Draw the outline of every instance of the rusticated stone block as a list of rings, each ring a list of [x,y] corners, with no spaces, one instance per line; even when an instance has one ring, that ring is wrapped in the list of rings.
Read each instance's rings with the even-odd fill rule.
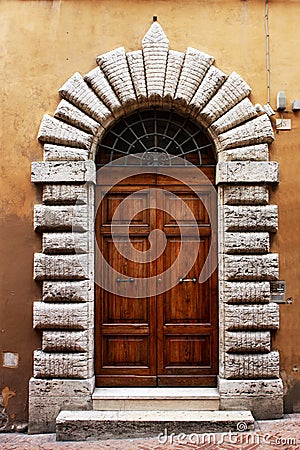
[[[34,328],[46,330],[67,330],[80,330],[87,329],[89,325],[88,322],[88,303],[74,304],[76,303],[59,304],[40,302],[34,302]]]
[[[271,297],[270,294],[270,282],[253,282],[224,282],[223,287],[223,293],[221,290],[220,294],[222,301],[226,303],[269,303]]]
[[[186,53],[175,96],[175,100],[179,100],[188,103],[190,102],[208,70],[214,61],[214,57],[211,56],[194,48],[188,47]]]
[[[86,185],[82,186],[83,185],[53,184],[44,184],[43,187],[43,191],[42,195],[43,203],[49,205],[61,205],[88,204],[88,190]]]
[[[236,148],[229,149],[225,150],[219,152],[219,162],[224,161],[269,161],[269,151],[267,142],[261,144],[253,145]]]
[[[232,108],[238,103],[249,95],[252,89],[249,86],[237,73],[233,72],[227,79],[211,100],[209,102],[200,114],[205,121],[208,125],[215,121],[224,114]]]
[[[34,260],[34,276],[35,280],[70,280],[75,279],[79,280],[88,278],[88,260],[87,255],[47,255],[40,253],[35,253]]]
[[[89,241],[87,233],[74,233],[43,233],[43,252],[50,254],[58,254],[87,253],[89,246]]]
[[[88,211],[86,206],[72,206],[50,205],[52,206],[44,205],[35,205],[34,210],[34,230],[39,231],[87,231],[88,227]]]
[[[261,331],[251,332],[245,331],[241,332],[240,331],[236,332],[225,332],[225,351],[229,353],[246,353],[265,352],[269,352],[271,347],[271,339],[269,331]]]
[[[251,206],[224,206],[223,210],[224,212],[224,227],[226,231],[268,231],[273,232],[277,230],[278,226],[278,209],[276,205],[256,206],[249,205]]]
[[[61,100],[54,114],[54,118],[55,117],[62,120],[91,134],[96,134],[101,125],[79,109],[75,106],[65,100]]]
[[[89,377],[88,370],[88,358],[87,353],[48,353],[38,350],[34,352],[34,377],[39,378],[70,378],[85,379]]]
[[[167,98],[173,99],[175,95],[176,89],[181,71],[184,58],[184,53],[175,51],[173,50],[169,50],[167,62],[166,74],[164,86],[164,97]]]
[[[83,111],[89,116],[101,124],[110,119],[111,117],[111,112],[87,84],[79,73],[75,73],[59,90],[61,97],[69,101]]]
[[[41,142],[53,144],[57,144],[67,146],[82,148],[89,150],[92,144],[93,136],[78,129],[57,119],[50,116],[51,115],[46,114],[43,119],[38,134],[38,138]]]
[[[95,165],[93,161],[48,161],[44,162],[33,162],[32,167],[31,180],[35,183],[75,182],[76,183],[95,182]]]
[[[225,378],[230,379],[254,379],[275,378],[279,378],[279,356],[278,352],[274,351],[267,354],[226,354],[225,359]]]
[[[283,387],[281,379],[231,380],[227,380],[223,378],[219,378],[218,385],[220,396],[220,407],[224,410],[251,410],[252,413],[257,420],[280,418],[283,416]]]
[[[224,249],[225,253],[233,254],[244,253],[269,253],[269,233],[265,232],[260,232],[256,233],[250,232],[226,232],[224,238]]]
[[[43,302],[81,302],[92,301],[94,300],[93,293],[93,285],[88,281],[43,281]]]
[[[264,205],[268,204],[269,200],[269,190],[268,186],[264,185],[224,185],[224,191],[223,189],[224,197],[224,205]]]
[[[199,113],[218,90],[225,81],[227,79],[227,75],[220,70],[214,66],[211,66],[208,70],[205,76],[195,94],[190,103],[190,105],[193,109],[192,115],[196,117]]]
[[[257,113],[255,108],[249,99],[245,98],[226,113],[214,122],[212,124],[210,128],[216,133],[219,134],[223,133],[228,130],[239,125],[252,118],[257,117]]]
[[[129,67],[135,90],[138,100],[142,101],[147,98],[147,91],[146,84],[144,67],[143,54],[141,50],[129,52],[126,54]]]
[[[44,144],[44,161],[62,161],[66,160],[73,161],[83,161],[89,159],[89,152],[87,149],[71,147],[67,147],[62,145]]]
[[[42,341],[42,350],[48,352],[86,352],[88,349],[88,335],[87,331],[44,331]]]
[[[237,330],[275,330],[279,328],[279,308],[277,304],[273,303],[262,305],[234,305],[226,304],[224,309],[225,313],[225,328],[230,331]]]
[[[84,380],[78,380],[50,379],[52,380],[31,378],[29,384],[29,434],[38,433],[55,432],[55,420],[60,410],[81,410],[92,409],[92,393],[94,389],[94,377]]]
[[[84,80],[90,85],[93,90],[109,109],[113,111],[120,109],[121,105],[110,84],[106,78],[100,67],[97,67],[84,76]]]
[[[222,150],[243,146],[255,144],[266,143],[271,143],[274,139],[274,135],[270,120],[266,114],[260,116],[251,120],[244,124],[234,128],[219,135],[219,139]]]
[[[216,177],[216,184],[227,183],[278,183],[279,181],[279,171],[277,162],[263,162],[243,161],[238,162],[221,162],[217,164]]]
[[[96,58],[97,62],[104,73],[110,84],[112,88],[116,93],[121,104],[132,103],[137,101],[131,77],[128,66],[127,61],[125,50],[123,47],[121,47],[114,50],[101,55]]]
[[[267,280],[277,280],[279,275],[279,269],[278,254],[269,254],[265,255],[224,255],[224,276],[225,280],[232,281],[237,280],[241,281],[254,280],[260,281]]]

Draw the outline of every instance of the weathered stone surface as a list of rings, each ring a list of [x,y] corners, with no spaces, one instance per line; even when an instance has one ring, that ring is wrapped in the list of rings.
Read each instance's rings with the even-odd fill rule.
[[[264,143],[271,143],[274,139],[274,134],[272,128],[271,123],[267,115],[264,114],[244,124],[234,128],[219,135],[219,139],[222,150],[242,146]]]
[[[278,226],[278,209],[276,205],[269,205],[265,206],[224,206],[224,227],[226,231],[270,231],[272,232],[277,230]]]
[[[217,120],[211,124],[211,128],[215,133],[220,134],[239,125],[252,118],[257,117],[257,113],[255,108],[249,99],[245,98]]]
[[[84,380],[77,380],[51,379],[53,380],[31,378],[29,384],[29,434],[42,433],[55,431],[55,420],[58,414],[61,409],[74,410],[81,410],[92,409],[92,403],[91,396],[94,389],[94,377]]]
[[[263,232],[256,233],[250,232],[226,232],[224,238],[224,249],[225,253],[233,254],[244,253],[269,253],[269,233]]]
[[[266,354],[225,354],[225,378],[230,379],[252,379],[275,378],[279,378],[279,356],[278,352],[274,351]]]
[[[88,260],[87,255],[47,255],[40,253],[35,253],[34,260],[34,276],[35,280],[57,280],[88,279],[88,273],[87,269],[88,265]]]
[[[87,233],[74,233],[71,232],[67,233],[43,233],[43,252],[50,254],[57,254],[88,253],[89,241]]]
[[[261,255],[224,255],[224,276],[225,280],[232,281],[237,280],[241,281],[254,280],[260,281],[267,280],[277,280],[279,275],[279,269],[278,254],[273,254]]]
[[[88,227],[88,212],[86,206],[72,206],[50,205],[52,206],[44,205],[35,205],[34,210],[34,230],[39,231],[87,231]]]
[[[229,332],[229,331],[225,333],[225,351],[229,353],[240,353],[269,352],[271,347],[271,337],[269,331],[258,331],[254,332],[250,331],[245,331]]]
[[[127,61],[125,50],[123,47],[121,47],[114,50],[101,55],[96,59],[100,67],[104,73],[110,84],[112,88],[116,93],[121,104],[132,103],[137,101],[131,77],[128,66]]]
[[[88,115],[101,124],[102,123],[111,118],[111,112],[87,84],[79,73],[75,73],[59,90],[61,97],[67,100],[72,103]]]
[[[84,76],[84,80],[90,85],[93,90],[109,109],[113,111],[120,109],[121,105],[110,84],[106,78],[100,67],[97,67]]]
[[[136,50],[138,51],[126,52],[127,59],[136,94],[139,101],[144,101],[147,97],[147,91],[146,84],[144,67],[143,54],[141,50]]]
[[[194,48],[188,47],[186,53],[175,96],[175,99],[188,103],[191,101],[195,93],[203,79],[206,73],[214,61],[214,58],[211,56]]]
[[[92,301],[94,300],[93,293],[93,288],[92,284],[88,281],[43,281],[43,302],[81,302]]]
[[[157,96],[161,97],[163,96],[167,59],[168,55],[169,41],[161,27],[157,22],[154,22],[142,40],[142,44],[144,60],[146,79],[148,97]]]
[[[215,121],[224,114],[232,108],[238,103],[249,95],[252,89],[249,86],[237,73],[233,72],[227,79],[221,87],[214,96],[200,113],[201,116],[205,121],[208,125]]]
[[[70,378],[85,379],[89,377],[88,370],[88,358],[87,353],[49,353],[38,350],[34,351],[34,378]]]
[[[216,179],[216,184],[225,183],[241,183],[245,182],[258,183],[279,183],[279,171],[277,162],[261,162],[243,161],[241,162],[221,162],[217,164]]]
[[[267,142],[262,144],[252,145],[243,147],[235,148],[224,150],[219,152],[219,162],[226,161],[269,161],[269,151]]]
[[[230,331],[235,330],[275,330],[279,328],[279,306],[275,302],[263,305],[233,305],[227,304],[224,309],[225,315],[224,320],[225,328]]]
[[[221,300],[227,303],[268,303],[270,300],[270,282],[253,282],[224,282],[223,287],[223,291],[220,292]]]
[[[78,129],[55,118],[54,118],[47,114],[45,114],[40,127],[38,135],[38,139],[42,142],[62,145],[81,148],[90,149],[93,140],[93,136]]]
[[[268,204],[269,200],[269,190],[268,186],[264,185],[225,185],[223,189],[224,197],[224,205],[264,205]]]
[[[73,182],[78,183],[91,182],[95,182],[95,163],[92,161],[46,161],[44,162],[33,162],[32,167],[31,180],[35,183]]]
[[[239,410],[243,409],[250,410],[257,420],[280,418],[283,416],[283,387],[281,379],[247,380],[227,380],[223,378],[219,378],[218,385],[220,395],[221,409],[228,410]]]
[[[173,99],[175,95],[176,89],[181,71],[184,58],[184,53],[172,50],[169,50],[167,62],[166,74],[164,86],[164,97],[168,99],[168,98]]]
[[[213,96],[225,81],[227,79],[227,75],[220,70],[214,66],[211,66],[208,70],[205,76],[195,94],[190,103],[190,105],[193,109],[192,115],[197,116],[199,113]]]
[[[96,134],[101,125],[72,104],[65,100],[61,100],[53,116],[83,130],[84,131],[91,134]]]
[[[44,161],[61,161],[65,160],[80,161],[89,160],[89,152],[87,149],[71,147],[61,146],[63,145],[44,144]]]
[[[86,185],[78,185],[70,184],[72,185],[64,184],[43,184],[43,190],[42,195],[43,203],[49,205],[61,205],[88,204],[88,190]]]
[[[40,302],[34,302],[34,320],[33,318],[34,328],[46,330],[53,330],[57,329],[62,330],[66,329],[69,330],[80,330],[87,329],[89,325],[88,322],[88,303],[83,303],[77,304],[73,303],[63,304],[59,304]]]
[[[44,331],[42,341],[42,350],[48,352],[86,352],[88,349],[88,335],[87,331]]]

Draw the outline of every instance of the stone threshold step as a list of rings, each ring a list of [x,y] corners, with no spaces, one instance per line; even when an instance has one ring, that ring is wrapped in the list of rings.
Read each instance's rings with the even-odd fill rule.
[[[114,400],[119,399],[141,399],[145,400],[154,399],[199,400],[214,399],[219,400],[219,393],[217,388],[166,388],[162,387],[146,388],[140,387],[142,388],[96,388],[92,396],[93,400],[105,400],[110,399]]]
[[[56,420],[56,439],[59,441],[74,441],[85,440],[90,441],[99,439],[122,438],[130,438],[158,436],[161,433],[175,434],[204,433],[239,431],[246,431],[254,428],[254,419],[250,411],[152,411],[61,411]]]

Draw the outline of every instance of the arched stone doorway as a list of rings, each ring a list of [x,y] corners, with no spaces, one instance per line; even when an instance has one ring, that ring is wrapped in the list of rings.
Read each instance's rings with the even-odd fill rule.
[[[35,352],[34,363],[34,376],[30,382],[30,430],[34,432],[53,430],[55,418],[60,409],[87,409],[91,407],[91,397],[94,387],[94,253],[93,242],[95,163],[95,154],[105,132],[120,118],[135,110],[156,107],[175,110],[201,125],[214,144],[217,159],[216,180],[219,201],[218,222],[219,262],[219,388],[221,409],[250,409],[256,417],[280,417],[282,413],[282,385],[279,375],[279,354],[271,349],[271,332],[279,327],[278,305],[270,303],[270,281],[278,278],[278,256],[269,251],[269,233],[277,230],[277,209],[275,205],[268,205],[268,184],[278,183],[278,164],[268,160],[268,145],[274,138],[270,122],[266,114],[258,115],[249,98],[251,89],[236,72],[228,76],[212,64],[215,58],[189,47],[185,54],[170,50],[168,40],[158,23],[154,23],[143,40],[142,50],[126,53],[123,47],[97,57],[98,66],[84,77],[77,73],[59,90],[62,99],[53,117],[46,115],[41,124],[39,138],[44,145],[44,161],[32,164],[32,182],[43,184],[43,204],[35,206],[35,230],[43,232],[43,252],[35,255],[34,272],[35,280],[43,282],[43,299],[34,305],[34,327],[43,330],[42,349]],[[74,225],[77,238],[74,245]]]

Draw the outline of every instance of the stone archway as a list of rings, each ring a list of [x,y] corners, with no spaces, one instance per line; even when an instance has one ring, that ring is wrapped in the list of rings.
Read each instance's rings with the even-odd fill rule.
[[[279,353],[271,350],[271,331],[280,327],[278,306],[270,302],[270,280],[278,279],[278,254],[270,253],[269,233],[277,230],[277,206],[269,205],[268,184],[278,183],[278,164],[268,160],[268,145],[274,138],[270,121],[266,114],[258,115],[249,98],[251,88],[237,73],[227,75],[213,65],[214,58],[196,49],[188,48],[186,53],[169,50],[169,42],[159,24],[155,22],[144,37],[141,50],[126,53],[122,47],[97,57],[98,66],[83,77],[77,72],[59,90],[62,99],[53,116],[45,115],[40,128],[39,139],[44,145],[44,161],[32,163],[32,181],[43,185],[43,203],[35,207],[35,230],[43,233],[43,252],[35,254],[34,278],[43,283],[43,299],[34,303],[34,326],[43,331],[42,348],[34,353],[34,375],[30,382],[30,432],[53,431],[56,416],[61,409],[90,409],[94,382],[93,340],[94,308],[93,280],[94,276],[93,231],[94,178],[95,170],[94,158],[98,143],[106,130],[121,116],[135,109],[157,105],[177,110],[201,124],[214,142],[217,153],[217,180],[219,200],[219,313],[220,347],[219,388],[221,409],[250,409],[257,418],[273,418],[282,416],[282,385],[279,375]],[[74,222],[81,237],[80,255],[76,254],[72,229]],[[78,195],[82,204],[76,207],[76,220],[73,214]]]

